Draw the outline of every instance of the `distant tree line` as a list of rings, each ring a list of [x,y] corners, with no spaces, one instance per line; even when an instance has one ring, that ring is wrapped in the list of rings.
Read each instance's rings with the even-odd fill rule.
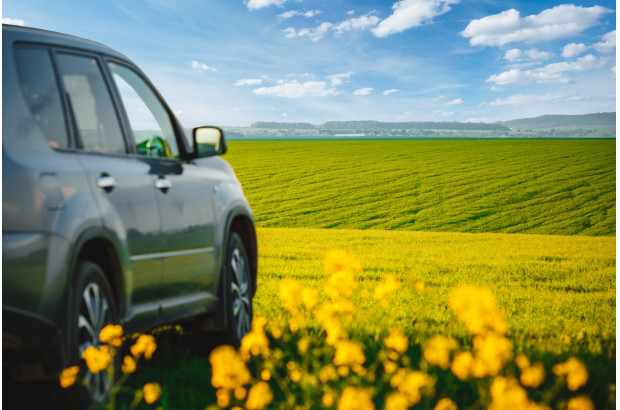
[[[509,131],[509,128],[504,125],[496,123],[492,124],[488,123],[471,123],[449,122],[389,122],[367,121],[332,121],[317,125],[306,123],[265,122],[260,121],[252,123],[250,128],[287,129],[306,129],[329,130],[354,131],[367,130],[461,130],[500,131]]]

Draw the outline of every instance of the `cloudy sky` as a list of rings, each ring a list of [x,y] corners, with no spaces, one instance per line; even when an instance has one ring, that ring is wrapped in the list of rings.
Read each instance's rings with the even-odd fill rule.
[[[186,126],[207,125],[246,126],[255,121],[309,122],[316,123],[335,120],[422,121],[459,121],[490,122],[550,114],[581,114],[616,110],[616,2],[583,0],[577,3],[544,0],[526,1],[498,0],[421,0],[381,1],[359,0],[109,0],[87,1],[65,0],[3,0],[2,9],[3,22],[63,32],[98,41],[119,50],[139,65],[150,77]]]

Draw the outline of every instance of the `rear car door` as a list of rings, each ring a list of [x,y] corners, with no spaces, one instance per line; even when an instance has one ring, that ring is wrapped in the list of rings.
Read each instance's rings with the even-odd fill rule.
[[[161,290],[164,298],[161,302],[164,314],[171,320],[176,316],[186,316],[191,306],[200,311],[213,304],[218,272],[214,246],[215,213],[210,182],[196,165],[181,158],[186,149],[180,127],[156,92],[138,71],[121,62],[109,61],[108,66],[124,109],[137,156],[150,165],[161,217],[161,226],[163,239],[161,257],[163,264],[162,285]]]
[[[128,319],[142,318],[149,321],[158,313],[157,300],[161,293],[161,281],[162,263],[158,256],[162,247],[160,219],[151,165],[128,154],[128,144],[119,121],[118,113],[102,68],[102,59],[95,55],[57,50],[55,60],[77,146],[76,154],[87,174],[103,218],[104,225],[121,242],[120,246],[128,248],[129,252],[121,261],[129,274],[125,279],[125,290],[129,311],[125,313]]]

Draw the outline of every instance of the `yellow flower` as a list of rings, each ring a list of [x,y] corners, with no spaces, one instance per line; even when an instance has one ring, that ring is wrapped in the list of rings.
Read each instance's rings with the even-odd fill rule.
[[[221,408],[225,408],[229,406],[230,404],[230,391],[226,389],[219,389],[216,391],[216,395],[217,405]]]
[[[271,378],[271,372],[267,369],[263,369],[261,372],[261,379],[265,381],[269,381]]]
[[[526,391],[518,385],[517,380],[511,377],[507,378],[499,376],[494,379],[490,390],[493,402],[488,407],[489,410],[498,410],[512,408],[525,408],[528,402],[528,397]]]
[[[456,375],[460,379],[464,381],[470,378],[473,361],[473,356],[471,352],[465,351],[456,354],[454,358],[452,363],[451,368],[452,373]]]
[[[336,346],[336,350],[333,361],[334,365],[339,366],[346,365],[351,366],[358,365],[362,365],[366,359],[362,349],[361,345],[357,343],[352,341],[345,340],[337,343]]]
[[[458,409],[455,403],[449,398],[442,398],[437,404],[434,409],[435,410],[458,410]]]
[[[485,333],[489,331],[493,331],[500,334],[505,334],[508,328],[502,313],[498,308],[496,301],[493,295],[488,289],[467,285],[458,287],[452,291],[448,299],[448,305],[457,315],[471,333],[476,335]]]
[[[331,274],[325,283],[324,290],[328,297],[332,299],[337,299],[342,297],[347,298],[351,298],[357,286],[355,271],[341,270]]]
[[[267,318],[263,317],[253,319],[251,331],[242,339],[241,343],[240,352],[244,360],[246,361],[250,359],[251,355],[255,356],[260,354],[263,355],[269,351],[269,342],[264,331],[264,327],[267,323]]]
[[[398,387],[398,391],[404,395],[407,399],[410,405],[413,405],[419,403],[421,399],[420,389],[426,385],[430,382],[430,380],[427,375],[419,371],[412,371],[407,373],[403,380],[399,383]]]
[[[298,314],[298,307],[302,299],[303,289],[302,285],[294,279],[289,278],[285,278],[280,282],[279,287],[279,297],[281,301],[283,307],[293,315],[293,316]]]
[[[301,381],[303,375],[302,372],[297,369],[295,369],[291,372],[290,377],[291,381],[292,381],[295,383],[297,383]]]
[[[250,382],[250,374],[242,358],[232,346],[223,345],[214,349],[210,354],[209,358],[212,368],[212,378],[211,382],[214,387],[232,390]]]
[[[77,375],[79,372],[79,366],[72,366],[63,370],[59,377],[59,381],[62,388],[67,388],[71,386],[75,383]]]
[[[150,335],[140,335],[138,339],[135,344],[130,347],[130,351],[134,357],[143,354],[146,359],[149,360],[152,358],[152,355],[157,348],[154,337]]]
[[[126,355],[124,358],[123,365],[122,363],[121,369],[123,373],[128,374],[135,372],[136,368],[136,363],[132,356]]]
[[[244,387],[239,386],[234,389],[234,395],[236,399],[241,400],[242,400],[246,397],[247,391]]]
[[[581,361],[574,357],[570,357],[565,363],[557,364],[553,367],[553,372],[559,376],[566,375],[567,386],[569,390],[576,391],[580,387],[586,384],[588,377],[588,371]]]
[[[332,394],[330,393],[325,393],[322,397],[322,404],[326,407],[331,407],[334,403],[334,398]]]
[[[395,372],[398,368],[398,365],[395,363],[389,360],[385,360],[383,363],[385,373],[387,374],[391,374]]]
[[[106,345],[102,345],[99,349],[93,346],[89,346],[82,354],[82,358],[86,361],[87,367],[89,368],[90,372],[94,374],[98,372],[107,368],[111,361],[111,357],[109,351],[109,347]]]
[[[304,288],[302,292],[302,301],[306,310],[311,310],[315,307],[318,302],[318,291],[315,289]]]
[[[341,271],[350,271],[356,273],[362,271],[362,266],[361,264],[354,254],[349,253],[344,250],[338,249],[328,251],[325,255],[324,259],[325,265],[325,269],[330,273]]]
[[[303,337],[297,342],[298,351],[302,354],[306,353],[309,347],[310,339],[309,337]]]
[[[396,276],[392,274],[387,274],[379,284],[375,287],[373,297],[378,301],[384,306],[390,301],[393,295],[399,287],[400,283],[396,277]]]
[[[425,359],[429,364],[436,365],[443,369],[447,369],[450,364],[450,352],[458,347],[456,340],[440,335],[438,335],[433,337],[426,343],[423,354]]]
[[[568,402],[567,406],[567,410],[594,410],[595,408],[593,404],[590,399],[584,396],[577,396],[579,397],[571,398]]]
[[[282,337],[282,332],[281,328],[276,325],[271,325],[271,333],[274,339],[280,339],[281,335]]]
[[[158,400],[161,395],[162,391],[160,385],[157,383],[146,383],[143,388],[144,399],[147,404],[151,404]]]
[[[266,382],[259,382],[250,389],[246,403],[246,408],[250,410],[259,410],[264,408],[268,405],[273,401],[273,394],[269,386]]]
[[[122,343],[123,328],[119,325],[107,325],[100,331],[99,338],[103,343],[106,343],[116,347],[121,347]]]
[[[348,386],[344,390],[340,398],[338,406],[338,410],[374,410],[375,408],[371,395],[369,391],[365,389]]]
[[[545,378],[545,371],[544,366],[541,362],[536,362],[531,366],[523,369],[520,377],[521,384],[526,387],[537,388],[541,385]]]
[[[409,407],[409,403],[406,397],[402,393],[396,392],[389,395],[386,401],[385,410],[407,410]]]
[[[503,336],[493,333],[489,333],[482,336],[475,336],[473,340],[473,345],[477,361],[484,366],[482,368],[484,374],[477,374],[476,370],[472,373],[477,377],[482,377],[486,375],[494,376],[498,374],[503,367],[505,363],[509,361],[512,357],[512,346],[510,341]]]
[[[334,366],[330,364],[322,368],[319,372],[319,380],[324,384],[328,382],[329,381],[336,380],[338,377],[337,372]]]
[[[530,366],[530,363],[527,357],[523,354],[519,354],[515,359],[515,361],[518,367],[522,370],[524,370]]]
[[[402,334],[398,329],[392,329],[388,337],[386,337],[384,341],[387,348],[395,350],[396,352],[403,353],[407,351],[408,347],[408,341],[407,337]]]

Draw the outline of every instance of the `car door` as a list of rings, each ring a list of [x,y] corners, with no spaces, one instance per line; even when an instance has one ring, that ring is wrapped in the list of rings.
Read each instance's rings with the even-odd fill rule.
[[[215,216],[211,185],[195,164],[181,160],[182,152],[185,148],[180,131],[167,108],[158,95],[143,77],[129,66],[119,62],[109,61],[108,66],[127,115],[127,122],[135,144],[136,154],[151,165],[154,183],[157,188],[156,196],[160,212],[163,243],[161,257],[163,263],[162,288],[165,298],[161,303],[165,313],[194,304],[204,308],[205,304],[213,304],[218,271],[215,255],[214,242]]]
[[[159,307],[156,302],[161,295],[161,284],[162,262],[159,256],[162,246],[160,217],[153,178],[152,166],[129,155],[127,140],[123,133],[115,105],[102,68],[102,62],[98,56],[84,53],[57,51],[55,57],[59,78],[61,82],[77,147],[76,154],[87,174],[100,209],[105,227],[115,233],[122,246],[127,246],[129,256],[120,260],[131,275],[124,278],[128,310],[125,315],[131,320],[143,316],[143,321],[158,314]]]

